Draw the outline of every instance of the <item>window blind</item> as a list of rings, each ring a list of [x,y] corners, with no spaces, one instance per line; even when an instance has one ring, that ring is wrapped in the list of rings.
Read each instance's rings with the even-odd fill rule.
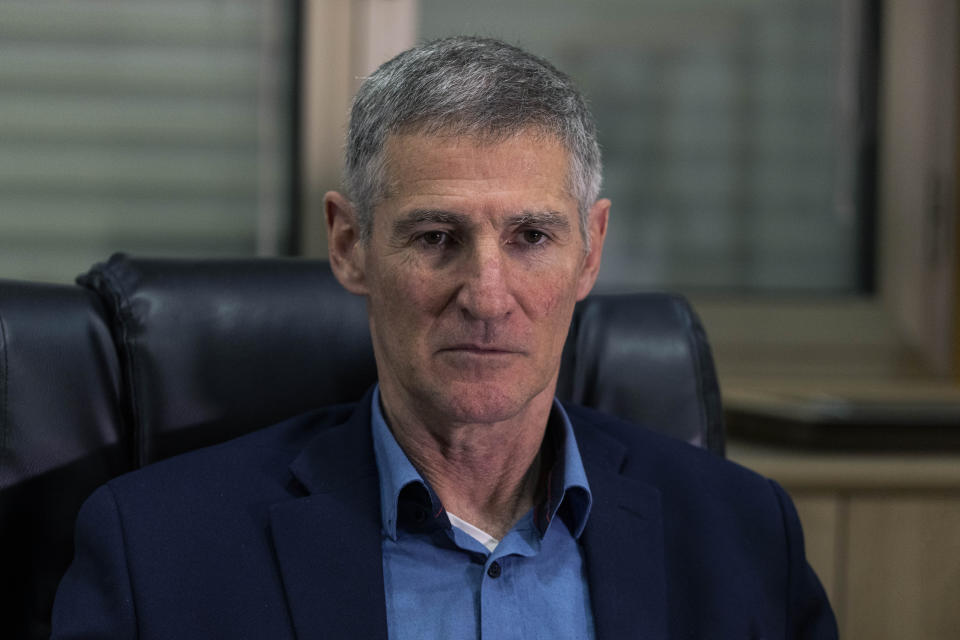
[[[13,0],[0,3],[0,277],[66,281],[114,251],[171,256],[223,256],[278,252],[289,217],[290,97],[290,29],[287,3],[258,0]]]

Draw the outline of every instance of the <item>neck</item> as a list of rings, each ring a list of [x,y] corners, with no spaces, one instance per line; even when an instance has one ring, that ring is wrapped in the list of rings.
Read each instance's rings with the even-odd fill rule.
[[[500,540],[536,503],[542,492],[544,469],[549,468],[550,461],[542,459],[541,449],[552,404],[552,388],[537,396],[517,415],[501,422],[470,424],[438,424],[432,421],[428,424],[403,409],[404,405],[385,396],[381,387],[381,400],[384,414],[397,441],[412,463],[429,483],[447,510]]]

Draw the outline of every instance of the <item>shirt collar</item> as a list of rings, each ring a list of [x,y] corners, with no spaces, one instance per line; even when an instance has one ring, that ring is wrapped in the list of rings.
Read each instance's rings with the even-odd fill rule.
[[[449,522],[438,497],[408,459],[388,427],[380,406],[379,385],[375,385],[371,400],[371,426],[375,457],[379,476],[380,499],[382,524],[385,531],[393,540],[397,539],[398,519],[408,519],[422,526],[432,522],[449,529]]]
[[[415,523],[420,528],[429,525],[447,528],[451,526],[439,498],[409,460],[399,445],[387,424],[380,405],[379,384],[374,389],[371,400],[371,426],[375,457],[379,476],[381,515],[383,529],[393,540],[397,539],[398,520]],[[559,401],[555,398],[548,425],[547,446],[552,447],[554,462],[546,480],[546,498],[534,511],[534,521],[542,535],[558,513],[564,519],[575,538],[579,538],[586,524],[592,502],[592,496],[569,418]]]
[[[546,494],[544,501],[534,512],[536,524],[542,534],[558,514],[565,519],[574,538],[579,538],[586,524],[592,506],[592,495],[569,417],[559,401],[554,399],[546,436],[548,446],[553,448],[554,462],[545,482]]]

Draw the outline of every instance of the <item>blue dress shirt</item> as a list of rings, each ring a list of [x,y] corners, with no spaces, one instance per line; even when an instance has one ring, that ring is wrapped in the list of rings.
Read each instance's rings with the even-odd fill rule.
[[[547,498],[518,521],[492,553],[467,533],[451,524],[436,494],[409,461],[384,420],[377,388],[372,397],[372,435],[380,482],[383,566],[388,632],[391,640],[465,639],[484,638],[506,639],[593,639],[593,621],[583,553],[577,541],[588,519],[592,498],[569,419],[558,401],[554,401],[544,445],[553,447],[555,461],[547,480]]]

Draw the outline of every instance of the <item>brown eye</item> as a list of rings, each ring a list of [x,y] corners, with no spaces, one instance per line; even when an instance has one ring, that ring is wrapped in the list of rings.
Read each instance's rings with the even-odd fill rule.
[[[448,237],[447,233],[440,231],[429,231],[423,234],[422,238],[425,243],[429,245],[440,245],[446,241]]]
[[[535,230],[525,230],[523,233],[523,240],[529,244],[539,244],[544,241],[546,236],[543,232]]]

